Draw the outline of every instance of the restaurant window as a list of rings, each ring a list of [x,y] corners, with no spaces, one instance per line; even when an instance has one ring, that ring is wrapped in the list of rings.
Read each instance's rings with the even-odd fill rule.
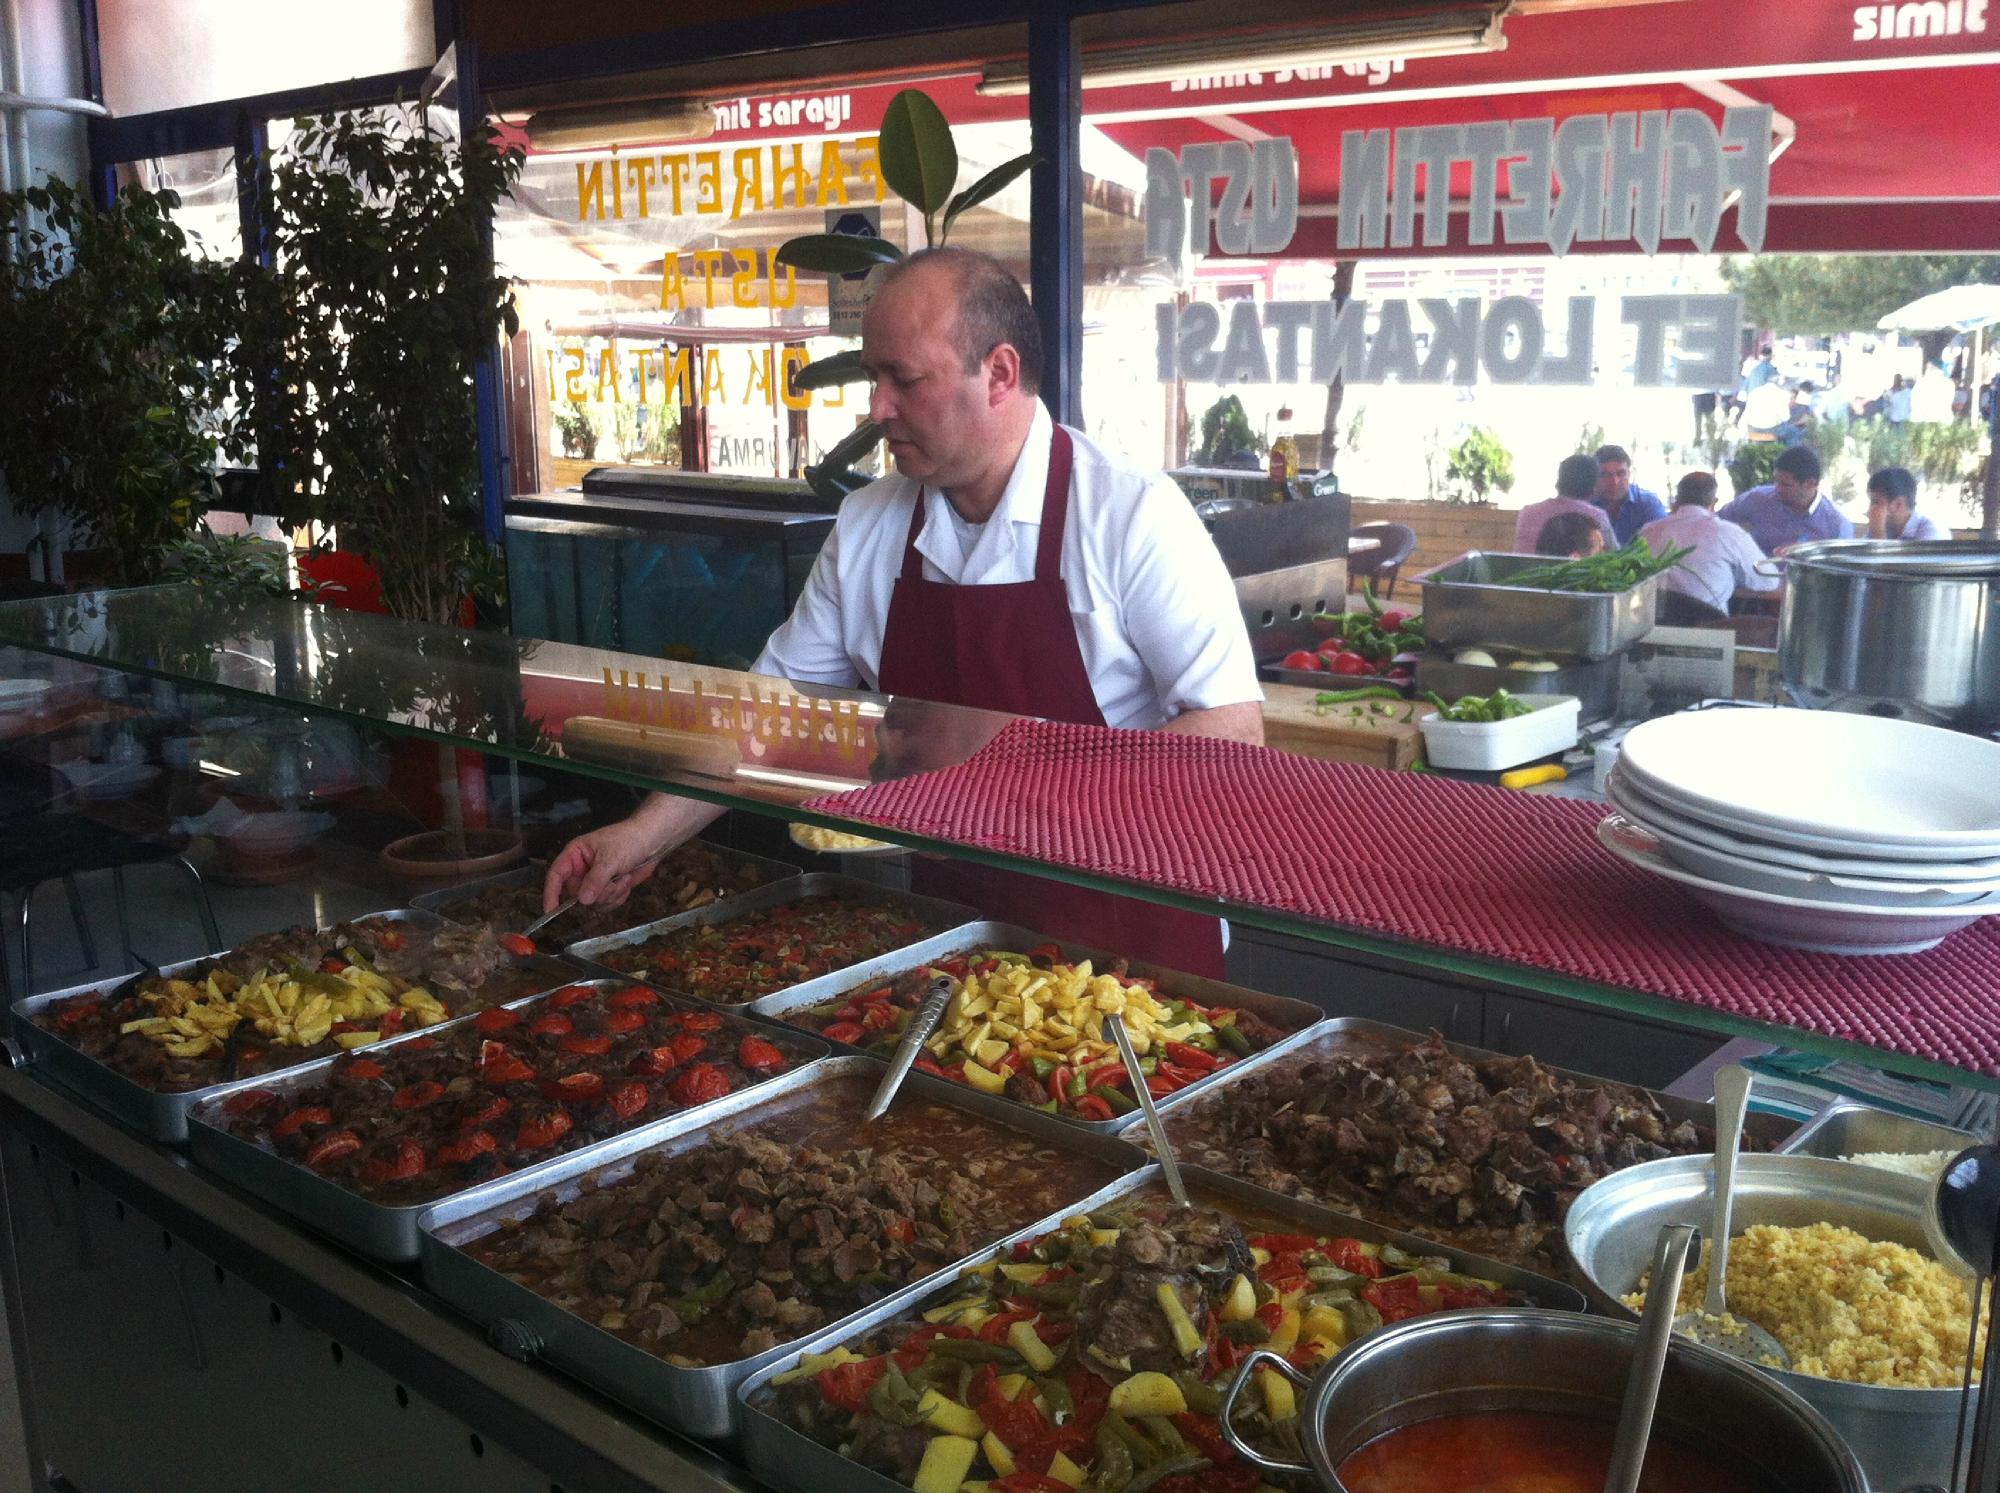
[[[790,380],[797,368],[857,345],[862,284],[778,265],[775,251],[791,237],[828,231],[877,235],[908,251],[925,246],[924,218],[884,186],[877,138],[885,107],[904,85],[922,88],[954,130],[961,188],[1029,147],[1026,96],[980,94],[978,73],[960,68],[924,68],[920,82],[792,74],[779,84],[692,78],[639,103],[574,103],[502,112],[502,131],[528,154],[521,180],[496,221],[496,261],[515,280],[523,334],[512,350],[510,430],[530,431],[541,488],[573,487],[594,466],[618,464],[794,480],[867,418],[865,384],[797,391]],[[1023,178],[955,222],[949,242],[993,254],[1024,282],[1029,279],[1029,183]],[[881,471],[879,450],[860,469]]]
[[[1681,472],[1717,470],[1726,502],[1741,449],[1802,438],[1827,446],[1828,496],[1863,524],[1865,472],[1891,455],[1916,468],[1930,439],[1872,426],[1897,375],[1928,390],[1917,402],[1960,445],[1977,446],[1976,392],[1996,363],[1977,330],[1929,337],[1875,325],[1879,309],[1844,303],[1842,285],[1884,275],[1880,255],[1926,253],[1934,285],[1991,277],[1992,263],[1941,253],[1999,248],[1989,150],[1972,137],[2000,97],[2000,69],[1975,56],[1985,38],[1946,26],[1860,40],[1851,7],[1803,6],[1801,25],[1776,36],[1726,0],[1685,0],[1672,6],[1521,7],[1483,24],[1470,5],[1400,39],[1344,27],[1086,41],[1084,147],[1145,204],[1134,232],[1085,238],[1084,419],[1092,437],[1147,464],[1268,470],[1275,444],[1305,473],[1329,468],[1358,497],[1523,504],[1549,495],[1560,458],[1611,443],[1630,450],[1634,480],[1668,498]],[[1801,422],[1774,442],[1736,409],[1748,370],[1767,341]],[[1826,289],[1820,316],[1753,282],[1750,267],[1779,254],[1794,280]],[[1963,525],[1975,453],[1936,459],[1935,498]],[[1471,448],[1500,453],[1510,486],[1469,477]],[[1187,235],[1147,231],[1162,212],[1185,214]]]
[[[105,100],[115,114],[130,115],[290,90],[324,83],[430,66],[436,55],[432,0],[351,0],[332,6],[248,0],[96,0]]]
[[[115,168],[119,189],[135,186],[150,191],[172,190],[179,198],[179,205],[170,211],[171,218],[189,237],[191,250],[214,260],[240,257],[242,242],[236,157],[232,149],[220,148],[119,163]]]

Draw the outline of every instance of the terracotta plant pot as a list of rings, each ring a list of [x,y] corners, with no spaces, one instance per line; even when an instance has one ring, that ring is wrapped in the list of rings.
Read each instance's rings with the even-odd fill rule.
[[[454,855],[447,831],[426,831],[394,841],[379,851],[379,859],[384,868],[400,876],[422,879],[447,879],[488,873],[503,869],[522,859],[526,851],[519,836],[507,830],[477,829],[464,832],[464,854]]]

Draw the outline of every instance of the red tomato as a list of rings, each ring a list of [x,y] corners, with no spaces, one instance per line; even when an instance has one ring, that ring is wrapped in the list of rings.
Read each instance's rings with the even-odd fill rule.
[[[356,1081],[363,1081],[381,1077],[385,1071],[380,1063],[366,1058],[357,1058],[343,1065],[342,1072],[346,1078]]]
[[[503,950],[518,957],[530,957],[536,952],[536,947],[532,939],[520,933],[508,932],[499,935],[496,941]]]
[[[543,1094],[547,1097],[566,1104],[593,1101],[601,1095],[604,1085],[603,1077],[594,1073],[578,1073],[568,1075],[542,1086]]]
[[[786,1060],[784,1053],[773,1044],[759,1037],[749,1036],[742,1039],[738,1049],[738,1060],[741,1066],[754,1072],[764,1072],[775,1071],[784,1067]]]
[[[502,1007],[494,1007],[480,1012],[473,1020],[474,1028],[483,1033],[492,1034],[508,1030],[518,1025],[524,1019],[519,1012]]]
[[[488,1125],[504,1116],[511,1108],[511,1102],[505,1095],[496,1095],[490,1097],[486,1104],[474,1113],[464,1118],[462,1124],[468,1128]]]
[[[824,1029],[821,1034],[828,1040],[836,1043],[858,1044],[864,1038],[866,1030],[860,1023],[850,1022],[837,1022]]]
[[[616,1084],[607,1092],[606,1101],[611,1110],[621,1119],[628,1119],[644,1110],[652,1098],[646,1085],[634,1079],[627,1079]]]
[[[644,1012],[626,1009],[607,1012],[602,1019],[601,1026],[606,1031],[615,1033],[635,1030],[645,1026],[648,1019]]]
[[[358,1171],[361,1181],[373,1185],[407,1179],[420,1175],[428,1166],[423,1146],[413,1139],[406,1138],[395,1142],[386,1154],[380,1153],[363,1162]]]
[[[693,1033],[708,1032],[719,1029],[723,1024],[723,1017],[718,1013],[707,1011],[693,1011],[681,1014],[678,1019],[678,1024],[684,1031]]]
[[[497,1086],[532,1080],[535,1076],[533,1068],[525,1061],[503,1049],[489,1058],[483,1058],[480,1066],[482,1078],[488,1083]]]
[[[404,1086],[392,1096],[392,1106],[404,1110],[414,1110],[427,1107],[442,1097],[445,1092],[443,1084],[433,1080],[420,1080]]]
[[[1304,650],[1296,650],[1286,655],[1281,661],[1281,667],[1288,669],[1303,670],[1318,670],[1322,668],[1322,660],[1317,654]]]
[[[546,1000],[547,1005],[558,1009],[570,1007],[592,998],[595,993],[590,986],[577,984],[564,987],[552,993]]]
[[[573,1123],[566,1110],[556,1108],[523,1120],[516,1134],[515,1149],[525,1151],[542,1149],[554,1144],[572,1129]]]
[[[528,1025],[529,1034],[540,1036],[566,1036],[574,1030],[573,1022],[569,1017],[558,1012],[551,1012],[534,1018]]]
[[[491,1133],[482,1129],[475,1129],[464,1134],[457,1139],[440,1146],[436,1153],[436,1162],[440,1165],[463,1165],[480,1155],[497,1151],[497,1142]]]
[[[269,1089],[246,1089],[228,1098],[223,1105],[224,1113],[232,1117],[261,1112],[276,1101],[277,1095]]]
[[[607,1004],[610,1008],[618,1010],[638,1008],[657,1004],[661,998],[657,992],[647,987],[634,985],[618,991],[609,997]]]
[[[1386,634],[1393,634],[1400,631],[1408,620],[1408,614],[1397,610],[1385,610],[1378,620],[1378,627]]]
[[[603,1055],[611,1049],[612,1039],[609,1035],[595,1035],[573,1034],[559,1038],[557,1045],[565,1052],[582,1055]]]
[[[393,1008],[383,1013],[377,1020],[376,1027],[378,1035],[384,1038],[399,1034],[407,1021],[408,1013],[400,1008]]]
[[[1373,666],[1364,658],[1356,654],[1344,653],[1332,661],[1331,668],[1333,672],[1346,676],[1358,676],[1370,674]]]
[[[286,1138],[308,1125],[326,1125],[332,1123],[333,1117],[330,1109],[318,1106],[307,1106],[293,1111],[278,1121],[272,1128],[271,1134],[274,1140]]]
[[[888,1360],[883,1357],[842,1364],[821,1371],[815,1378],[816,1384],[827,1403],[849,1414],[862,1414],[868,1411],[867,1394],[887,1372]]]
[[[352,1131],[343,1129],[330,1132],[318,1139],[308,1151],[305,1158],[306,1164],[315,1169],[321,1169],[361,1149],[362,1142]]]
[[[1420,1285],[1413,1276],[1403,1276],[1392,1280],[1377,1280],[1362,1290],[1362,1298],[1380,1312],[1386,1325],[1425,1313],[1431,1309],[1422,1297]]]
[[[676,1077],[669,1089],[669,1096],[676,1104],[686,1108],[721,1098],[731,1092],[731,1085],[727,1076],[714,1065],[703,1063],[688,1069]]]

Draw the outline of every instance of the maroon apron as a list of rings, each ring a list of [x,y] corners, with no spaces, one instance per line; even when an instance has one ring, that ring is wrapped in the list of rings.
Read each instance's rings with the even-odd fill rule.
[[[1071,434],[1058,424],[1053,435],[1034,578],[1028,582],[965,586],[927,580],[917,544],[926,516],[921,490],[914,506],[901,574],[895,583],[883,641],[879,688],[887,693],[987,710],[1099,726],[1105,725],[1083,661],[1060,569],[1073,457]],[[1221,925],[1217,919],[1064,883],[952,861],[919,856],[913,877],[920,892],[971,904],[988,917],[1215,979],[1223,976]]]

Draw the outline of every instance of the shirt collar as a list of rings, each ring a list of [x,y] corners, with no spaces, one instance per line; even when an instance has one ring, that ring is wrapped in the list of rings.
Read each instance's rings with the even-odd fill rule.
[[[1018,544],[1017,531],[1023,528],[1039,530],[1053,438],[1053,420],[1038,397],[1031,425],[1000,500],[971,553],[962,558],[958,538],[951,533],[952,509],[940,490],[920,487],[917,499],[925,504],[926,519],[915,546],[924,558],[946,574],[959,573],[961,583],[977,583],[978,577],[1012,554]]]

